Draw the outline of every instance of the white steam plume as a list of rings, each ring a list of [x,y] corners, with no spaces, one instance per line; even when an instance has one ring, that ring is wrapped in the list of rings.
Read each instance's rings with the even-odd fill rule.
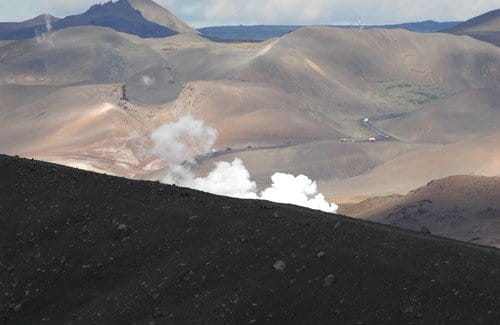
[[[304,175],[296,176],[276,172],[272,177],[272,186],[257,194],[257,184],[251,180],[251,175],[240,159],[235,159],[232,163],[224,162],[217,162],[215,167],[205,178],[195,177],[190,168],[182,163],[188,160],[194,163],[191,158],[196,154],[209,152],[215,142],[217,135],[217,130],[204,125],[202,121],[195,120],[188,115],[180,118],[178,122],[166,124],[153,132],[152,137],[155,144],[153,152],[167,158],[169,162],[169,170],[163,181],[169,184],[174,184],[199,190],[219,195],[245,199],[261,199],[280,203],[291,204],[332,213],[336,212],[338,208],[337,204],[327,202],[322,194],[317,192],[317,184]]]
[[[272,186],[261,192],[261,199],[279,203],[292,204],[307,207],[316,210],[335,213],[338,209],[338,207],[335,203],[330,204],[326,201],[324,195],[317,192],[317,184],[306,176],[302,175],[295,177],[293,175],[281,173],[275,173],[271,178],[273,183]]]
[[[55,43],[54,38],[52,33],[52,26],[51,22],[50,15],[46,14],[43,17],[45,25],[46,30],[45,34],[43,31],[40,35],[37,30],[35,31],[36,35],[36,40],[37,44],[48,44],[50,48],[51,47],[55,47]]]
[[[154,143],[153,153],[160,155],[168,159],[170,166],[179,165],[184,161],[190,159],[197,154],[208,152],[214,144],[217,138],[217,131],[214,129],[205,125],[203,121],[195,120],[190,114],[182,117],[176,122],[166,124],[152,132],[151,137]]]
[[[251,181],[251,175],[245,167],[240,159],[235,159],[232,163],[224,162],[217,162],[214,170],[209,173],[207,177],[203,178],[196,178],[188,181],[184,184],[180,184],[180,185],[189,187],[214,194],[238,198],[249,199],[259,199],[256,193],[257,189],[257,186],[255,182]]]
[[[52,31],[52,27],[51,22],[50,15],[46,14],[45,13],[44,18],[45,24],[47,32],[51,33],[50,32]]]
[[[155,81],[154,78],[151,77],[147,75],[144,75],[141,79],[143,85],[147,87],[149,87],[153,85]]]

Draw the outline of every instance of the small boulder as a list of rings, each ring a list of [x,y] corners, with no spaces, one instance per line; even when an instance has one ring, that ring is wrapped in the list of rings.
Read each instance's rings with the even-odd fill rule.
[[[273,266],[275,270],[279,272],[283,272],[285,269],[286,265],[284,261],[280,260],[279,260],[275,262]]]
[[[329,275],[324,279],[323,283],[323,287],[325,287],[325,288],[330,286],[334,283],[335,279],[335,276],[333,275]]]
[[[317,255],[318,258],[321,258],[325,256],[326,254],[326,252],[324,251],[320,251]]]
[[[430,228],[426,226],[422,226],[421,231],[421,233],[426,234],[431,234]]]

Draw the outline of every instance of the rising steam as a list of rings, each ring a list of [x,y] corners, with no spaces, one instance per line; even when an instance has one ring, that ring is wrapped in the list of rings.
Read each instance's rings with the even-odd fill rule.
[[[49,34],[52,30],[52,26],[51,22],[50,15],[46,14],[42,17],[44,17],[45,27],[46,25],[46,30]]]
[[[151,87],[154,83],[155,82],[154,78],[151,77],[147,75],[143,75],[141,79],[142,84],[146,87]]]
[[[219,195],[247,199],[261,199],[281,203],[292,204],[326,212],[336,213],[338,205],[328,203],[323,195],[317,191],[317,184],[304,175],[296,176],[276,172],[272,177],[272,186],[258,194],[256,183],[251,180],[251,175],[240,159],[235,159],[232,163],[224,162],[217,162],[215,167],[205,178],[195,177],[190,167],[186,162],[195,163],[192,157],[201,153],[207,153],[212,149],[217,137],[217,130],[207,126],[201,121],[196,120],[189,115],[180,118],[177,122],[163,125],[152,133],[152,139],[154,143],[154,153],[168,159],[168,172],[162,182],[191,188]]]
[[[36,35],[36,40],[37,44],[47,44],[51,47],[55,47],[54,36],[53,38],[52,30],[52,26],[51,19],[50,15],[46,14],[43,17],[45,25],[45,32],[39,33],[38,30],[35,31]]]
[[[217,136],[217,130],[204,125],[204,121],[195,120],[190,114],[182,117],[176,122],[166,124],[152,132],[151,137],[154,143],[153,153],[160,155],[168,159],[170,165],[177,165],[186,160],[190,159],[197,154],[201,153],[205,153],[209,151],[215,143]]]

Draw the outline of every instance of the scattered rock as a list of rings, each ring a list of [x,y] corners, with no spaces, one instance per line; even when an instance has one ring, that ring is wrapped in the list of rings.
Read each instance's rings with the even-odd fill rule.
[[[285,269],[286,265],[284,261],[280,260],[279,260],[275,262],[273,266],[275,270],[279,272],[283,272]]]
[[[166,316],[166,313],[163,311],[157,310],[152,314],[154,315],[152,315],[154,319],[162,318]]]
[[[323,283],[323,287],[327,287],[331,286],[334,282],[335,280],[335,276],[330,274],[331,275],[329,275],[324,279]]]
[[[421,233],[426,234],[431,234],[430,228],[426,226],[422,226],[421,231]]]
[[[272,210],[273,208],[273,206],[269,203],[262,203],[261,206],[261,208],[269,210]]]

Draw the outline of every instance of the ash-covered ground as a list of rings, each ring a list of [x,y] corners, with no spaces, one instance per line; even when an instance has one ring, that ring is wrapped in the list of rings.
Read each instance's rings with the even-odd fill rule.
[[[152,182],[142,182],[91,173],[55,165],[0,155],[0,322],[11,324],[105,324],[120,323],[155,324],[173,323],[260,324],[265,323],[364,324],[495,323],[500,317],[500,251],[395,228],[300,208],[258,201],[232,199]]]

